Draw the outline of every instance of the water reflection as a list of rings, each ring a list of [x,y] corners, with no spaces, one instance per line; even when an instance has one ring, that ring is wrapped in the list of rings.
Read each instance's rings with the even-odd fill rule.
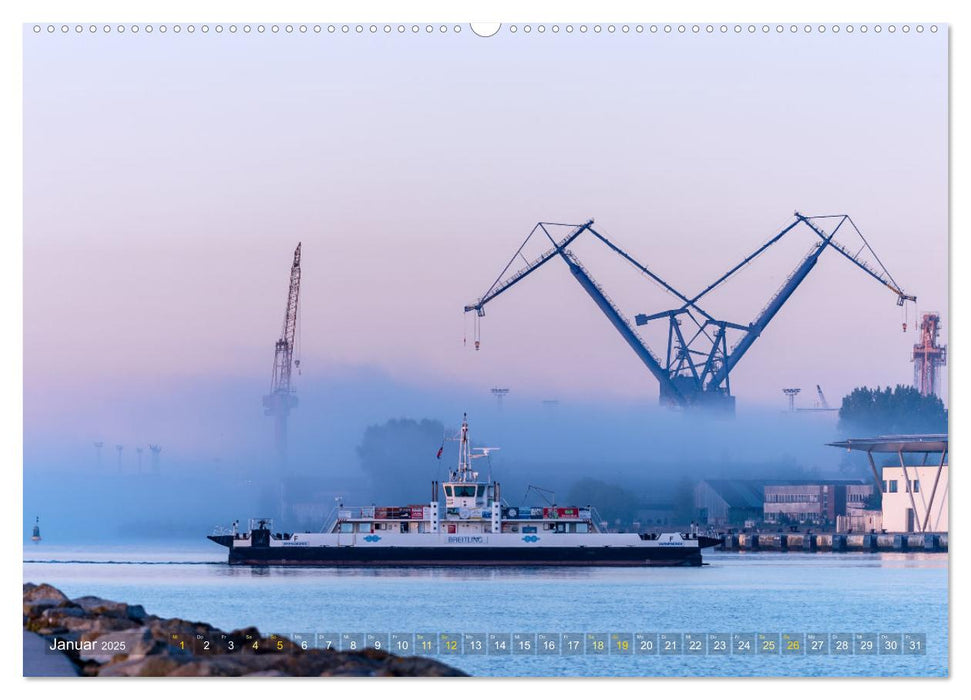
[[[566,568],[562,567],[493,567],[471,566],[435,567],[341,567],[307,566],[237,565],[220,564],[211,566],[210,570],[213,575],[230,578],[267,577],[284,577],[322,579],[330,578],[349,579],[359,578],[380,579],[435,579],[473,581],[504,579],[585,580],[595,578],[609,572],[618,572],[615,568],[601,567]]]

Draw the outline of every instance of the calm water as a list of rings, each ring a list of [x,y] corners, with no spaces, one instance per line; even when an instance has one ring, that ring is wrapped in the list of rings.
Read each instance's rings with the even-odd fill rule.
[[[179,550],[154,545],[92,548],[54,548],[44,544],[24,546],[24,581],[51,583],[70,596],[94,595],[141,604],[154,615],[204,621],[227,631],[254,624],[264,633],[377,632],[463,633],[467,632],[536,633],[926,633],[926,655],[584,655],[450,656],[443,660],[474,675],[517,676],[763,676],[942,676],[948,673],[947,554],[708,554],[705,567],[682,569],[509,570],[480,567],[453,569],[347,570],[306,568],[228,567],[222,548],[194,542]]]

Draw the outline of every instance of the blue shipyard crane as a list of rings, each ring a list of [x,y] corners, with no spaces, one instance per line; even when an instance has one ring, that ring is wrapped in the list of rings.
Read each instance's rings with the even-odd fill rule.
[[[262,397],[266,415],[275,417],[275,443],[281,475],[285,471],[287,456],[287,421],[290,410],[298,404],[291,380],[292,370],[294,365],[299,369],[299,359],[293,359],[297,327],[297,317],[301,272],[301,246],[299,242],[293,255],[287,304],[280,338],[276,341],[270,393]]]
[[[485,316],[485,305],[555,257],[562,259],[576,279],[659,383],[661,404],[677,407],[707,406],[731,411],[735,408],[729,378],[732,370],[815,266],[823,251],[831,247],[860,269],[895,293],[898,305],[917,299],[902,291],[848,215],[808,217],[796,212],[793,221],[696,295],[689,297],[682,293],[593,228],[593,219],[580,226],[542,222],[537,224],[492,285],[477,301],[465,307],[466,312],[475,311],[478,317]],[[567,247],[584,233],[588,233],[677,300],[676,307],[651,314],[639,314],[634,317],[637,326],[664,319],[668,322],[666,351],[663,359],[653,352],[634,327]],[[812,248],[752,322],[745,324],[715,318],[700,306],[700,301],[800,225],[808,227],[815,236]],[[545,235],[553,245],[536,259],[528,262],[522,252],[533,235]],[[855,253],[833,238],[845,226],[856,233],[862,244]],[[569,227],[569,233],[557,241],[550,233],[558,227]],[[527,264],[510,276],[505,276],[519,258]],[[865,249],[875,262],[860,258]],[[823,222],[833,225],[826,231]],[[729,349],[729,335],[734,341]]]

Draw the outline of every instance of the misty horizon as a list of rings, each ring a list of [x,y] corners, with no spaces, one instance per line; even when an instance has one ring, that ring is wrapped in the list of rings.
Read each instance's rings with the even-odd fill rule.
[[[854,388],[911,384],[917,313],[937,311],[948,341],[948,226],[947,35],[792,34],[680,36],[499,34],[485,41],[467,32],[425,36],[206,35],[37,35],[24,27],[23,443],[25,520],[73,522],[78,532],[190,531],[264,507],[255,484],[274,472],[273,423],[262,411],[287,299],[288,270],[298,241],[302,252],[294,379],[299,404],[289,415],[289,474],[321,480],[364,500],[375,490],[356,452],[368,428],[395,419],[432,420],[454,430],[468,411],[474,441],[501,447],[491,463],[497,477],[517,488],[537,478],[562,491],[584,476],[627,484],[641,499],[667,492],[680,477],[843,473],[845,456],[824,444],[839,437],[835,413],[788,412],[782,388],[799,387],[798,408],[815,408],[818,384],[834,409]],[[537,221],[596,222],[596,229],[681,292],[696,294],[792,221],[792,213],[850,215],[901,288],[919,301],[898,308],[894,293],[829,249],[731,373],[735,418],[661,409],[656,381],[561,262],[554,260],[492,303],[479,323],[462,309],[481,297]],[[749,325],[817,241],[804,231],[775,246],[704,301],[715,317]],[[578,239],[574,252],[627,318],[670,309],[672,297],[601,245]],[[417,495],[448,466],[433,444],[412,469]],[[652,322],[638,329],[654,352],[662,355],[667,326]],[[510,388],[500,412],[492,387]],[[148,444],[161,446],[156,479]]]

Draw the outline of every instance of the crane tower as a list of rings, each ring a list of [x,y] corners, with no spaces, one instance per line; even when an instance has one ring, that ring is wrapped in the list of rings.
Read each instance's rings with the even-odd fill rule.
[[[270,393],[262,397],[266,415],[274,417],[275,433],[275,446],[278,458],[278,467],[281,477],[285,473],[287,458],[287,421],[290,410],[298,404],[291,381],[292,369],[294,365],[293,357],[297,323],[297,315],[301,272],[300,265],[302,244],[298,243],[294,253],[291,271],[288,297],[283,325],[280,338],[276,341]],[[295,364],[299,369],[299,358]]]
[[[914,345],[912,357],[914,364],[914,383],[922,396],[938,395],[940,379],[938,368],[946,364],[946,346],[939,346],[937,342],[939,331],[940,318],[938,313],[924,313],[919,329],[920,333],[920,341]]]
[[[698,293],[687,295],[678,290],[594,228],[592,219],[581,225],[541,222],[535,226],[497,278],[481,297],[464,308],[466,312],[475,311],[478,317],[484,316],[487,304],[551,260],[560,259],[659,384],[660,404],[678,408],[702,406],[734,412],[734,397],[731,392],[730,373],[812,270],[823,252],[830,248],[896,295],[898,305],[916,301],[916,297],[904,293],[848,215],[805,216],[797,211],[792,222]],[[814,242],[811,249],[755,318],[749,324],[715,318],[701,306],[703,298],[731,278],[769,248],[797,228],[808,229]],[[650,348],[634,326],[568,247],[583,234],[593,237],[674,298],[675,307],[648,314],[635,314],[635,326],[667,322],[667,347],[660,355]],[[523,252],[534,235],[544,243],[545,252],[529,262]],[[852,249],[835,239],[841,230],[857,236]],[[553,231],[569,230],[563,238],[554,238]],[[475,347],[479,350],[478,323],[476,319]],[[512,273],[520,259],[527,264]]]

